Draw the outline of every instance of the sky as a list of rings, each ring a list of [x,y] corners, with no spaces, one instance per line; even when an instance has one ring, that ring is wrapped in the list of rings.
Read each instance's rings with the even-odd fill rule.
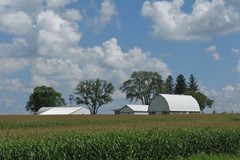
[[[145,0],[56,0],[0,0],[0,114],[30,114],[24,109],[29,97],[35,87],[44,85],[53,87],[56,91],[61,93],[69,105],[68,95],[73,93],[78,83],[84,80],[100,78],[108,81],[114,84],[116,90],[113,96],[113,102],[100,108],[99,114],[112,114],[113,109],[121,107],[130,102],[125,99],[125,94],[119,91],[119,87],[130,78],[133,71],[151,71],[160,73],[164,80],[171,74],[175,80],[179,74],[183,74],[187,82],[192,73],[199,84],[200,91],[215,101],[213,106],[217,113],[228,112],[240,112],[240,0]],[[207,109],[203,112],[211,113],[214,109]]]

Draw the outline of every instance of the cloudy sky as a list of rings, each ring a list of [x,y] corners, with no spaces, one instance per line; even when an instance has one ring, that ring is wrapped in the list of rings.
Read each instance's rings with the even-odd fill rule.
[[[27,114],[24,107],[34,87],[42,85],[50,86],[62,94],[69,105],[68,95],[73,93],[76,86],[82,80],[98,78],[105,79],[113,83],[117,89],[124,81],[128,79],[133,71],[143,70],[160,72],[164,79],[171,74],[175,79],[179,74],[183,74],[187,81],[190,74],[195,75],[202,92],[215,100],[215,107],[217,112],[240,112],[240,0],[159,0],[150,0],[146,1],[134,0],[17,0],[0,0],[0,114]],[[100,109],[100,113],[111,113],[112,109],[120,107],[129,102],[125,100],[125,95],[117,90],[114,95],[114,102]],[[213,110],[206,110],[207,113]]]

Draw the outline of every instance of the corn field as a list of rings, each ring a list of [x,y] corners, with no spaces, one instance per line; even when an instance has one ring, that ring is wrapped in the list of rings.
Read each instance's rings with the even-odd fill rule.
[[[240,151],[240,115],[184,115],[162,116],[76,116],[0,116],[0,159],[6,160],[19,159],[31,159],[38,160],[47,159],[51,160],[74,159],[97,159],[99,160],[112,159],[175,159],[178,157],[186,158],[199,153],[205,153],[210,155],[219,154],[234,154]]]

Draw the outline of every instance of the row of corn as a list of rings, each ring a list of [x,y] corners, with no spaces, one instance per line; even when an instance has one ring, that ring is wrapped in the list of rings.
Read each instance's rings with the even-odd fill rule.
[[[153,129],[142,131],[105,131],[83,132],[66,132],[44,136],[41,138],[36,138],[32,137],[26,138],[17,137],[13,139],[8,139],[4,141],[0,142],[0,159],[5,160],[20,159],[25,160],[29,159],[34,160],[50,159],[48,160],[74,159],[78,160],[83,159],[93,160],[118,159],[174,159],[179,156],[185,158],[199,153],[214,154],[234,154],[240,150],[240,129],[209,129],[203,128],[201,129],[170,129],[166,130],[160,129]]]

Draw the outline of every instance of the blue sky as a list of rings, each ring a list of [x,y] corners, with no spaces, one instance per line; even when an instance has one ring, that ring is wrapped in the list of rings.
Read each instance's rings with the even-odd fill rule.
[[[240,0],[172,0],[164,1],[150,0],[146,1],[130,0],[30,0],[1,0],[0,7],[0,114],[27,114],[25,106],[29,96],[36,86],[45,85],[53,87],[56,91],[61,92],[68,104],[68,95],[73,93],[76,86],[82,80],[98,78],[105,79],[113,83],[117,89],[112,103],[101,108],[99,113],[111,113],[112,109],[120,107],[129,102],[125,100],[125,96],[118,89],[121,84],[130,77],[131,73],[138,70],[157,71],[165,78],[171,74],[175,79],[179,74],[183,74],[187,81],[191,73],[195,76],[202,92],[216,101],[214,105],[217,112],[240,112],[240,84],[239,80],[240,68]],[[212,112],[212,109],[208,109],[204,112]]]

